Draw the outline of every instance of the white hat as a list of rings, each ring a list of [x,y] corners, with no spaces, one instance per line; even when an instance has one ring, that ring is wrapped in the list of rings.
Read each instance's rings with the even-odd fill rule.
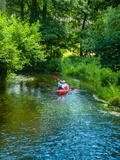
[[[60,83],[65,83],[65,80],[61,80]]]

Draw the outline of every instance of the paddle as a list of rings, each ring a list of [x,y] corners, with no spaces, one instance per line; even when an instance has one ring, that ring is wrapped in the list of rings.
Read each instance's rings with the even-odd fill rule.
[[[53,75],[52,78],[57,80],[61,80],[57,77],[59,76]],[[72,87],[69,89],[73,90],[76,89]]]
[[[52,78],[59,80],[59,78],[55,75],[53,75]]]

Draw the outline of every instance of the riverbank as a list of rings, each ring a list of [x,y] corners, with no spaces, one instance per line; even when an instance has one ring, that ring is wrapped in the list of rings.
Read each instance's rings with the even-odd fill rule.
[[[111,106],[120,107],[120,87],[119,80],[120,72],[112,72],[111,69],[107,68],[101,68],[101,66],[99,62],[99,58],[93,57],[85,57],[71,56],[64,59],[64,67],[62,71],[63,74],[65,74],[79,78],[81,80],[80,83],[80,87],[86,89],[90,91],[94,94],[100,99],[102,99],[103,102],[104,100],[106,104],[111,107]]]

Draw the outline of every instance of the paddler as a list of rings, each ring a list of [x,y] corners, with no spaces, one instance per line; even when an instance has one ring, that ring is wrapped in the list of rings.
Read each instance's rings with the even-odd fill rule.
[[[58,83],[58,89],[63,89],[64,90],[68,88],[68,84],[64,81],[66,80],[60,80]]]

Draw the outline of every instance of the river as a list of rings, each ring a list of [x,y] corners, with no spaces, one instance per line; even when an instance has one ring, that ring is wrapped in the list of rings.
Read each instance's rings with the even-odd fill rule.
[[[115,114],[111,114],[110,110],[95,100],[92,94],[85,90],[81,89],[79,84],[79,80],[64,77],[71,86],[75,88],[74,90],[70,90],[66,96],[58,96],[55,91],[57,85],[57,81],[51,78],[53,76],[49,75],[25,76],[20,75],[10,81],[7,86],[6,91],[1,91],[0,94],[0,160],[69,160],[120,160],[120,116]]]

